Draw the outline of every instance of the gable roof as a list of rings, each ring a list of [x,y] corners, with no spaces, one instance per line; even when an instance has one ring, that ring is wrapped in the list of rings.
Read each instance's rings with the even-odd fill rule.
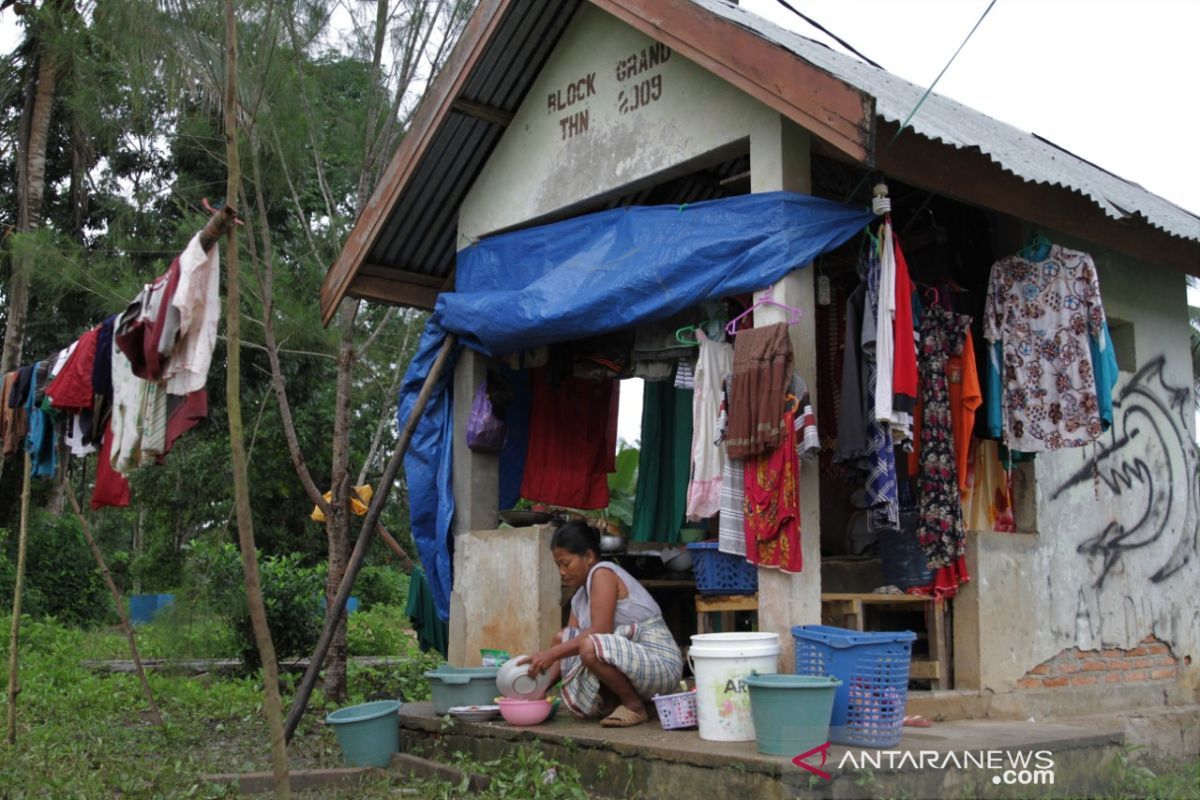
[[[1150,260],[1200,273],[1200,218],[1048,142],[939,95],[931,93],[893,147],[876,149],[876,142],[889,144],[925,89],[779,27],[725,0],[588,0],[596,6],[659,41],[808,129],[832,155],[850,162],[874,166],[903,181],[1054,227]],[[481,0],[442,72],[432,84],[407,133],[325,279],[321,291],[322,315],[328,323],[344,295],[431,309],[439,291],[452,288],[458,208],[583,0]]]

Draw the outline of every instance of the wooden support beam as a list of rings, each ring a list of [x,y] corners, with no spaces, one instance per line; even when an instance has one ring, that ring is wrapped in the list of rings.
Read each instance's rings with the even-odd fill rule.
[[[1200,275],[1200,243],[1179,238],[1152,227],[1140,217],[1118,220],[1110,217],[1090,199],[1079,193],[1057,186],[1031,183],[1007,171],[977,149],[958,149],[909,131],[902,134],[890,148],[882,149],[877,158],[877,168],[886,175],[917,187],[981,207],[991,209],[1113,249],[1150,263],[1173,267],[1187,274]],[[879,141],[892,141],[897,126],[893,123],[880,123]]]
[[[515,114],[490,106],[459,98],[452,103],[452,110],[483,121],[503,127],[507,127],[513,120]]]
[[[358,274],[351,283],[347,294],[362,299],[382,302],[394,305],[430,310],[434,308],[439,290],[432,287],[420,286],[373,276]]]

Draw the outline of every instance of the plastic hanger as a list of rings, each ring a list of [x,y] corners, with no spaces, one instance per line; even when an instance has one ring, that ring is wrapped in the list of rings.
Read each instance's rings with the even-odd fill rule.
[[[1033,235],[1028,243],[1019,253],[1020,257],[1028,261],[1042,261],[1048,258],[1052,244],[1049,239],[1040,233],[1035,229]]]
[[[793,325],[798,323],[803,315],[802,310],[777,301],[773,299],[773,286],[768,289],[766,293],[743,312],[729,322],[725,329],[729,337],[737,334],[737,323],[750,314],[757,308],[761,306],[769,305],[784,309],[789,312],[788,325]]]
[[[678,329],[675,334],[676,341],[681,344],[694,346],[698,346],[699,342],[695,334],[697,330],[712,330],[712,326],[719,326],[724,324],[724,319],[709,319],[696,324],[684,326]],[[691,338],[687,338],[690,333]]]

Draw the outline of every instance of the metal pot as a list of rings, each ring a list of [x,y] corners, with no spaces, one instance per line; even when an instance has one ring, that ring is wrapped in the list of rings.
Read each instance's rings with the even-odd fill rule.
[[[600,546],[601,554],[608,555],[622,553],[626,550],[626,543],[623,537],[612,535],[602,535],[600,538]]]

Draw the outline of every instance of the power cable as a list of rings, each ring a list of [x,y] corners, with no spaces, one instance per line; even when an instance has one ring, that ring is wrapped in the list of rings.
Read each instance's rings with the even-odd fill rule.
[[[807,22],[811,25],[832,38],[845,48],[872,66],[882,70],[887,71],[881,65],[867,57],[843,39],[839,37],[828,29],[815,20],[801,12],[785,0],[777,0],[778,3]]]

